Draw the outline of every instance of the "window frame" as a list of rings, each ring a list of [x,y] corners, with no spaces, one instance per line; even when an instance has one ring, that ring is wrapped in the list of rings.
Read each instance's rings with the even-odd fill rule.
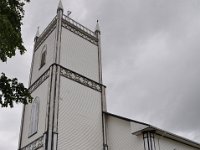
[[[36,134],[38,130],[39,119],[40,101],[39,97],[35,97],[35,98],[32,104],[31,109],[30,121],[29,126],[28,137],[30,137]]]
[[[47,49],[47,44],[45,44],[42,49],[40,56],[40,65],[39,69],[41,69],[46,63]]]

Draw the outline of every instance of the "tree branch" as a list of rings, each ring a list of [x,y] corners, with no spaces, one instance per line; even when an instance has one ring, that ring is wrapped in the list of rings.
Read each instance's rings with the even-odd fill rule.
[[[7,106],[13,107],[14,105],[13,106],[14,101],[16,103],[28,104],[28,102],[32,102],[32,98],[27,88],[26,89],[22,83],[18,83],[18,80],[16,78],[10,79],[3,73],[2,74],[0,78],[0,103],[1,107],[9,107]]]

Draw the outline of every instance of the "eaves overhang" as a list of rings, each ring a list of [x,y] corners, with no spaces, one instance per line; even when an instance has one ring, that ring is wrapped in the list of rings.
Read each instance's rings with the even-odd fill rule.
[[[200,143],[198,143],[188,139],[175,134],[161,129],[156,127],[149,124],[134,120],[120,116],[107,112],[104,112],[105,114],[125,120],[131,122],[142,125],[143,127],[142,129],[136,130],[133,132],[132,133],[132,134],[137,136],[141,135],[146,132],[152,132],[159,136],[161,137],[159,138],[163,137],[179,142],[196,148],[200,148]]]
[[[196,148],[200,148],[200,144],[198,143],[183,137],[177,135],[172,133],[158,128],[150,125],[149,126],[141,130],[135,131],[137,132],[131,133],[137,136],[142,134],[146,132],[151,132],[161,137],[164,137],[175,141],[180,142],[185,144]]]

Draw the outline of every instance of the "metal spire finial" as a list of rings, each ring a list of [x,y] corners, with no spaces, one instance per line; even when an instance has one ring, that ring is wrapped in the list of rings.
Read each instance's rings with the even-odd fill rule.
[[[37,38],[38,39],[40,34],[39,31],[39,27],[38,25],[36,34],[34,40],[36,42],[37,42]]]
[[[39,37],[39,33],[40,35],[39,30],[39,25],[37,28],[36,36],[34,37]]]
[[[100,32],[100,29],[98,21],[99,22],[97,19],[96,29],[95,27],[95,32]]]
[[[63,12],[63,8],[62,1],[60,0],[58,6],[57,11],[62,10]]]

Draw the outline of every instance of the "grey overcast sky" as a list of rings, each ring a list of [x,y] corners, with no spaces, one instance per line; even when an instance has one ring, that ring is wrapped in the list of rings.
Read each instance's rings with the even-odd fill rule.
[[[107,101],[108,111],[126,117],[152,124],[158,127],[193,140],[200,143],[200,121],[199,117],[200,111],[200,22],[200,0],[101,0],[63,0],[64,11],[65,15],[68,10],[72,11],[71,17],[82,24],[91,29],[95,29],[96,19],[100,19],[100,26],[102,34],[103,72],[103,77],[104,83],[107,87]],[[18,55],[10,60],[6,63],[0,63],[0,71],[5,73],[11,77],[16,77],[27,86],[32,53],[33,41],[38,25],[42,31],[46,27],[51,20],[56,14],[58,0],[32,0],[25,8],[25,13],[24,24],[22,30],[24,42],[28,51],[22,56]],[[13,150],[17,148],[21,116],[21,106],[16,104],[14,109],[0,109],[0,150]]]

